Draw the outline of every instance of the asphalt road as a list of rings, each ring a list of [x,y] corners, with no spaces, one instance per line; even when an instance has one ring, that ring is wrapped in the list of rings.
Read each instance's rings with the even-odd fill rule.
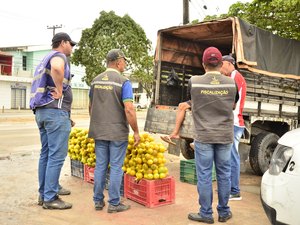
[[[63,167],[60,180],[63,186],[72,190],[72,194],[62,198],[73,203],[73,209],[63,211],[45,210],[37,205],[38,190],[37,173],[37,165],[39,156],[40,146],[38,130],[35,123],[33,114],[29,111],[14,111],[10,110],[0,114],[0,197],[1,201],[0,208],[0,225],[66,225],[101,224],[130,225],[135,224],[140,225],[173,224],[177,225],[192,224],[200,224],[188,220],[186,215],[190,212],[197,212],[199,207],[198,204],[198,193],[195,185],[184,183],[180,181],[180,160],[184,160],[181,156],[177,157],[166,153],[167,165],[169,172],[175,179],[175,203],[168,205],[155,208],[149,208],[127,199],[123,200],[132,206],[131,210],[113,215],[106,213],[106,207],[100,212],[94,210],[92,201],[93,185],[85,182],[78,178],[71,176],[70,169],[70,160],[67,158]],[[228,224],[243,225],[266,225],[270,224],[261,206],[259,194],[261,177],[255,176],[249,171],[241,174],[241,187],[243,200],[239,201],[229,202],[233,213],[233,218],[226,223]],[[75,110],[72,116],[76,123],[76,127],[83,127],[88,128],[89,121],[88,112]],[[141,111],[137,113],[140,131],[143,131],[145,119],[146,111]],[[217,219],[216,207],[217,203],[217,195],[214,191],[214,211],[215,223],[218,224]],[[158,134],[154,135],[156,141],[160,141]],[[214,189],[217,189],[216,182],[213,182]]]

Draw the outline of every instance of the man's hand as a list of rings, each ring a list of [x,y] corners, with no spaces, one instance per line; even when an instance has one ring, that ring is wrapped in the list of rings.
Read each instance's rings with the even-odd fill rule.
[[[140,140],[140,136],[138,132],[134,132],[134,136],[133,134],[134,138],[134,147],[135,147],[139,144]]]
[[[62,92],[60,92],[56,89],[58,88],[54,88],[51,90],[51,94],[54,99],[60,99],[62,96]]]

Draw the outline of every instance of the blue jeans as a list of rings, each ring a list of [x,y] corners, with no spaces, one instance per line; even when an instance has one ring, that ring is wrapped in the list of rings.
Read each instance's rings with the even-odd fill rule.
[[[231,194],[236,194],[240,193],[239,183],[240,181],[240,157],[238,149],[240,139],[244,131],[244,127],[242,127],[234,126],[234,142],[232,146],[231,153]]]
[[[195,140],[195,156],[196,170],[198,182],[197,183],[197,188],[199,196],[200,212],[199,212],[202,217],[208,218],[212,218],[212,212],[213,214],[212,205],[213,200],[212,179],[212,175],[213,161],[215,164],[217,178],[218,198],[218,202],[217,209],[219,216],[227,216],[230,210],[228,203],[230,192],[230,178],[231,170],[230,166],[231,158],[231,150],[232,144],[206,144]]]
[[[42,146],[39,161],[38,171],[39,185],[39,192],[41,196],[46,202],[56,200],[59,187],[59,179],[60,173],[68,151],[68,142],[69,136],[71,129],[71,124],[69,114],[69,112],[58,109],[37,109],[35,115],[36,122],[39,129],[40,135],[41,144]]]
[[[105,182],[108,165],[110,165],[110,181],[108,189],[109,198],[108,202],[112,205],[119,205],[120,201],[120,191],[123,173],[122,167],[123,165],[127,147],[128,145],[128,141],[112,141],[96,140],[95,142],[96,162],[96,166],[94,174],[94,196],[93,198],[94,202],[100,202],[104,201],[104,194],[103,194],[105,186]]]

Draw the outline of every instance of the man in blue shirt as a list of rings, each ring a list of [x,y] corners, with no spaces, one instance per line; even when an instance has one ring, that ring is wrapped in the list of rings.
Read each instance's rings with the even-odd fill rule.
[[[126,59],[122,51],[118,49],[113,49],[107,53],[107,70],[94,78],[91,84],[90,99],[90,116],[89,137],[94,138],[95,140],[96,163],[94,183],[94,201],[96,210],[102,210],[105,205],[103,190],[104,192],[106,173],[109,164],[110,166],[110,181],[108,193],[109,197],[108,201],[109,205],[107,211],[109,213],[120,212],[128,210],[131,207],[120,202],[120,190],[123,174],[122,167],[126,153],[128,143],[129,123],[134,133],[134,144],[137,145],[140,139],[138,129],[135,109],[133,105],[133,96],[132,87],[130,81],[121,74],[126,68]]]

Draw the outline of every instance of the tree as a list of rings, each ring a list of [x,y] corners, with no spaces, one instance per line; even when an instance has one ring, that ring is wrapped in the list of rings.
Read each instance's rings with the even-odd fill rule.
[[[153,56],[145,56],[142,62],[141,63],[137,68],[132,75],[132,77],[138,81],[146,92],[147,93],[147,97],[150,98],[152,94],[152,85],[154,80],[153,73],[154,62],[153,61]]]
[[[71,61],[76,65],[80,65],[85,66],[86,72],[86,76],[82,79],[89,85],[94,77],[106,70],[106,56],[109,50],[118,48],[122,50],[128,60],[128,64],[127,68],[138,80],[143,86],[147,87],[149,83],[153,83],[153,76],[152,74],[153,68],[148,67],[150,58],[149,53],[151,49],[151,42],[147,38],[143,29],[127,14],[122,17],[118,16],[112,11],[108,12],[102,11],[98,19],[95,20],[92,28],[85,29],[82,33],[82,36],[78,44],[78,49],[75,50]]]
[[[210,16],[205,18],[205,20],[209,20],[219,18],[224,18],[232,16],[236,16],[241,18],[256,26],[266,30],[268,30],[282,37],[293,39],[300,40],[300,1],[298,0],[255,0],[250,3],[249,2],[245,3],[238,2],[230,6],[228,14],[223,14],[219,16]]]

